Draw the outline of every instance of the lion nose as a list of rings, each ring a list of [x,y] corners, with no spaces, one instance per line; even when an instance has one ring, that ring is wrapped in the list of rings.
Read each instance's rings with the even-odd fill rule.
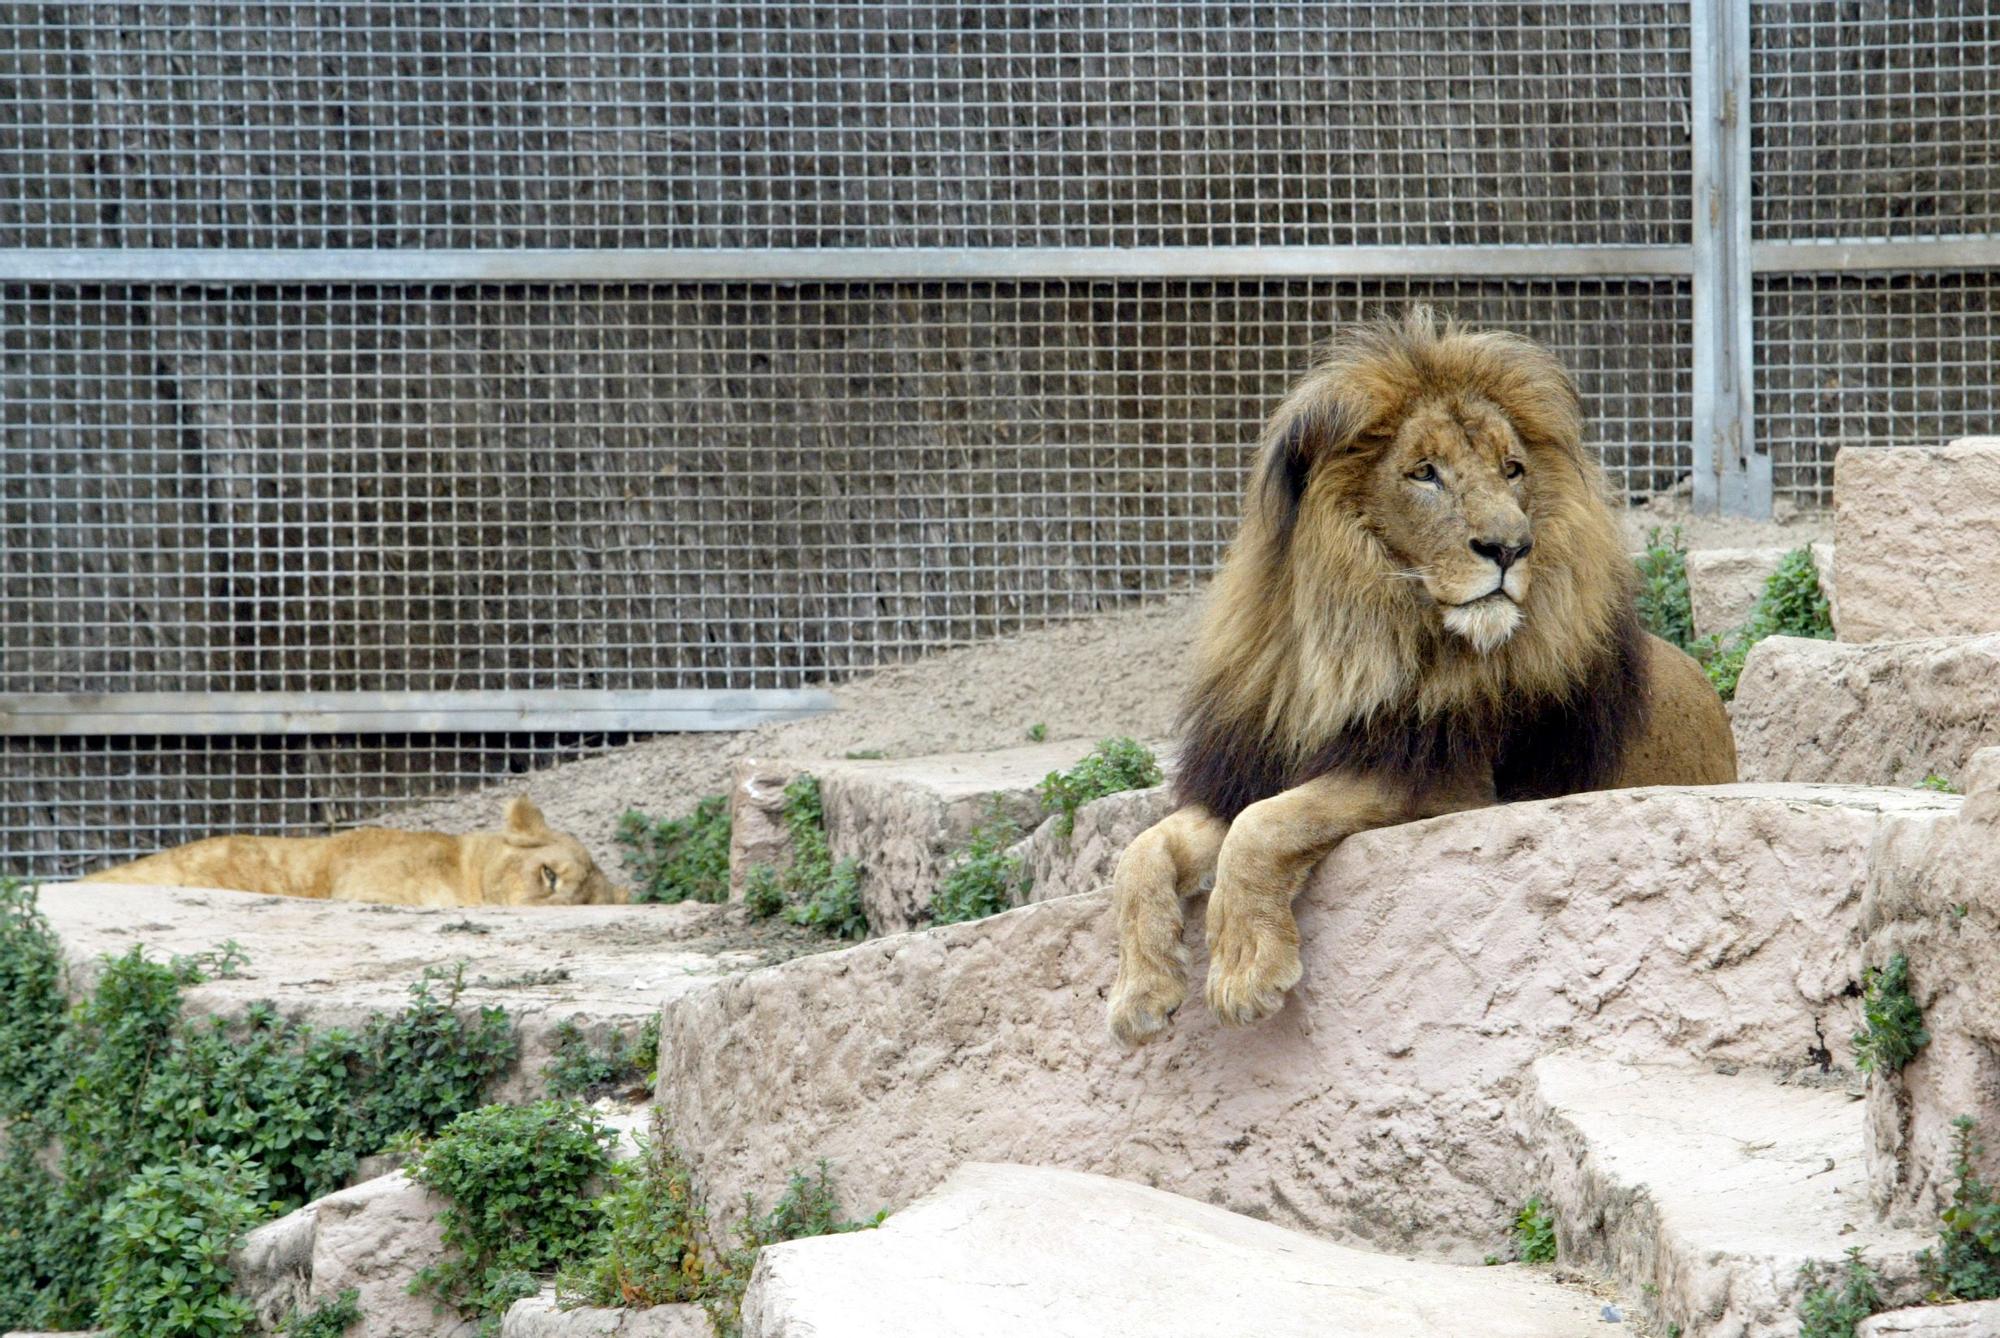
[[[1469,541],[1472,551],[1496,564],[1503,572],[1516,561],[1527,554],[1532,548],[1532,540],[1524,540],[1517,545],[1507,545],[1474,538]]]

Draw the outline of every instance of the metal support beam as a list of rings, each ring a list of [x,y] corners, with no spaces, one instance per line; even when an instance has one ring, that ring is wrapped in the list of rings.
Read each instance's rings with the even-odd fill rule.
[[[1693,499],[1696,512],[1769,518],[1772,508],[1772,474],[1768,449],[1760,449],[1754,435],[1752,358],[1753,342],[1750,228],[1749,5],[1742,0],[1692,0],[1691,25],[1693,219],[1692,223]]]
[[[834,709],[832,694],[822,689],[755,689],[747,690],[618,690],[236,693],[0,694],[0,736],[151,736],[573,732],[582,733],[641,733],[734,730],[821,714]]]

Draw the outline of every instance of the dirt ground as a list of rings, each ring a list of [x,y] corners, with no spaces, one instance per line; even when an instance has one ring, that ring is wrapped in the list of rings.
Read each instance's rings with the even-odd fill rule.
[[[726,789],[732,764],[738,757],[836,758],[863,750],[894,757],[1003,748],[1026,743],[1029,726],[1043,723],[1050,739],[1170,735],[1200,609],[1201,591],[1188,591],[1154,603],[1042,628],[978,646],[950,650],[833,686],[838,710],[826,716],[736,733],[666,735],[549,769],[525,780],[396,810],[375,820],[395,827],[459,832],[498,826],[505,797],[525,791],[540,805],[551,824],[580,838],[615,878],[621,866],[611,837],[619,814],[634,807],[654,816],[678,816],[692,809],[701,796]],[[1680,526],[1688,548],[1796,546],[1831,537],[1831,519],[1821,514],[1780,523],[1691,518],[1682,500],[1666,497],[1626,512],[1625,525],[1635,551],[1653,526]]]

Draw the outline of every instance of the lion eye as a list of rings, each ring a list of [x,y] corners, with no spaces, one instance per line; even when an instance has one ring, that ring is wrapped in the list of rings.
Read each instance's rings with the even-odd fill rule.
[[[1410,479],[1421,482],[1432,482],[1437,480],[1437,473],[1433,465],[1427,461],[1420,464],[1407,475]]]
[[[556,890],[558,883],[558,876],[553,866],[544,864],[541,868],[541,877],[546,887],[551,891]]]
[[[1519,460],[1510,460],[1505,464],[1503,472],[1508,479],[1518,478],[1524,475],[1525,467]]]

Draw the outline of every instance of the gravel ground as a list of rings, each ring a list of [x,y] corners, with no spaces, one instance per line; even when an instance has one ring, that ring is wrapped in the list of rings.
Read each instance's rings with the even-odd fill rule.
[[[684,814],[704,795],[726,789],[732,763],[738,757],[836,758],[863,749],[893,757],[1002,748],[1024,743],[1029,725],[1042,723],[1050,740],[1123,735],[1158,738],[1171,732],[1198,612],[1199,592],[1187,592],[1142,606],[1043,628],[979,646],[951,650],[834,686],[838,709],[831,715],[744,732],[663,736],[546,770],[519,782],[396,810],[375,820],[390,826],[457,832],[497,827],[505,797],[525,791],[540,805],[551,824],[578,837],[615,877],[620,865],[611,837],[618,815],[632,807],[660,817]],[[1820,516],[1780,523],[1690,518],[1680,500],[1668,497],[1627,512],[1626,529],[1636,550],[1650,527],[1679,525],[1690,548],[1795,546],[1832,536],[1830,519]]]

